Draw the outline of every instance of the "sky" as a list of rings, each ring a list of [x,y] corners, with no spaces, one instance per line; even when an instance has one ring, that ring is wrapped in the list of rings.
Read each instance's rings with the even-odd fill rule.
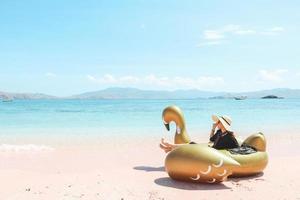
[[[65,96],[112,87],[130,87],[155,90],[195,89],[215,91],[226,91],[230,92],[258,90],[276,88],[300,88],[300,11],[300,1],[273,1],[269,0],[237,1],[230,0],[226,1],[214,0],[207,1],[145,0],[100,1],[56,0],[47,1],[31,0],[1,0],[0,5],[0,91],[19,92],[38,92],[61,96]]]

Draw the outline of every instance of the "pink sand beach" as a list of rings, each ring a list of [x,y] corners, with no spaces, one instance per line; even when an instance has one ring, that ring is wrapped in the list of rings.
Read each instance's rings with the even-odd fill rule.
[[[69,142],[59,143],[59,139],[43,140],[45,146],[38,148],[27,144],[38,141],[29,140],[19,140],[27,143],[14,146],[0,146],[0,177],[1,199],[10,200],[21,199],[40,200],[47,199],[51,200],[56,199],[110,199],[114,200],[129,199],[169,200],[181,199],[300,199],[300,166],[300,135],[295,133],[287,135],[273,133],[267,135],[269,158],[269,164],[263,173],[254,177],[240,178],[231,178],[220,184],[197,184],[175,181],[169,178],[164,169],[164,159],[166,154],[158,146],[161,137],[152,137],[110,138],[100,137],[80,139],[69,138]],[[206,138],[197,138],[198,143]]]

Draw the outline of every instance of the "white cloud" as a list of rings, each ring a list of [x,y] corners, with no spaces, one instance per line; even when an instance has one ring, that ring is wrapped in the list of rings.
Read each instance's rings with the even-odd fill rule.
[[[272,28],[261,32],[261,34],[266,35],[268,35],[273,36],[278,35],[284,31],[286,30],[282,27],[274,27]]]
[[[277,69],[275,70],[260,70],[259,72],[259,76],[260,80],[265,81],[278,82],[283,81],[283,75],[289,71],[285,69]]]
[[[86,77],[89,81],[94,82],[99,82],[98,79],[91,75],[87,75]]]
[[[235,35],[233,34],[241,35],[256,34],[256,31],[254,30],[248,29],[244,29],[239,25],[229,24],[231,25],[227,25],[218,29],[212,30],[204,30],[203,33],[203,38],[206,40],[218,40],[223,39],[229,34]]]
[[[167,89],[173,89],[186,88],[184,89],[193,88],[198,89],[208,87],[218,86],[224,84],[224,78],[217,76],[200,76],[196,78],[175,76],[177,77],[158,76],[151,74],[143,77],[129,76],[124,76],[116,77],[110,74],[107,74],[99,78],[97,78],[91,75],[87,75],[87,79],[92,82],[104,84],[108,86],[118,86],[123,85],[134,87],[144,87],[148,88],[159,87],[163,87]]]
[[[204,39],[209,40],[219,40],[224,38],[224,36],[222,32],[215,30],[205,30],[203,34],[204,34]]]
[[[210,46],[219,45],[225,42],[223,41],[222,41],[216,40],[218,41],[213,41],[203,42],[198,44],[197,47],[206,46]]]
[[[165,86],[169,87],[173,87],[175,86],[179,88],[202,88],[206,86],[212,86],[224,83],[224,79],[221,77],[215,76],[217,77],[209,76],[200,76],[196,78],[186,77],[174,76],[176,77],[168,77],[162,76],[164,77],[160,77],[153,75],[148,75],[142,79],[141,78],[142,82],[148,85]]]
[[[104,77],[102,78],[102,82],[113,83],[117,82],[117,81],[112,75],[108,74],[104,75]]]
[[[230,24],[228,25],[227,25],[221,28],[220,31],[225,32],[223,33],[228,32],[234,32],[240,30],[241,30],[241,26],[240,25]]]
[[[258,33],[254,30],[248,29],[246,30],[238,30],[234,32],[234,34],[241,35],[251,35],[256,34]]]
[[[222,77],[216,76],[200,76],[195,78],[189,77],[182,77],[178,76],[174,77],[160,77],[153,75],[149,75],[144,79],[147,86],[148,85],[165,86],[170,88],[173,89],[183,88],[188,89],[186,88],[202,89],[208,87],[212,87],[222,85],[224,84],[224,80]]]
[[[118,84],[127,83],[127,84],[131,83],[135,83],[139,81],[138,78],[131,76],[124,76],[117,78],[110,74],[105,74],[103,77],[97,78],[91,75],[87,75],[87,79],[93,82],[99,83],[110,84]]]
[[[271,31],[276,32],[281,32],[285,30],[283,27],[273,27],[271,30]]]
[[[148,85],[154,85],[165,86],[170,87],[172,84],[169,77],[158,77],[152,74],[147,76],[143,78],[142,77],[142,82],[146,83]]]
[[[46,77],[53,78],[57,77],[57,75],[56,74],[51,72],[47,72],[45,75]]]
[[[256,30],[248,29],[243,29],[240,25],[236,25],[230,24],[232,25],[227,25],[220,29],[224,32],[222,33],[226,33],[234,35],[247,35],[256,34],[257,32]]]
[[[122,76],[124,77],[120,77],[119,80],[120,82],[131,83],[131,84],[139,82],[139,78],[131,76]]]
[[[258,35],[278,35],[284,31],[285,30],[283,27],[279,27],[279,26],[264,30],[258,30],[252,29],[246,28],[248,29],[243,28],[239,25],[230,24],[217,29],[204,30],[202,34],[203,34],[203,40],[198,46],[197,44],[198,47],[203,46],[209,46],[214,45],[223,44],[225,39],[226,39],[230,36],[237,36]]]

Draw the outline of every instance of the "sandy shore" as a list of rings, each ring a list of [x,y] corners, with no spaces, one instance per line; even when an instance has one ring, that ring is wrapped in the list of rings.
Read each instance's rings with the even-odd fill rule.
[[[273,134],[268,137],[268,150],[270,158],[269,164],[263,174],[255,177],[230,179],[220,184],[194,184],[175,181],[170,179],[164,170],[164,163],[165,153],[158,148],[160,137],[142,138],[109,138],[100,138],[77,140],[73,146],[71,137],[66,145],[54,145],[50,147],[38,148],[24,146],[18,149],[2,146],[0,152],[0,183],[1,199],[9,200],[16,199],[52,199],[138,199],[172,199],[293,199],[300,199],[300,170],[300,134],[280,135]]]

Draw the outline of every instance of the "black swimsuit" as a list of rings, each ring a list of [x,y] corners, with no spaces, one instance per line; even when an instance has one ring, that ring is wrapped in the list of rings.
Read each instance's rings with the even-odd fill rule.
[[[218,149],[230,149],[239,147],[239,145],[237,141],[233,135],[233,133],[228,131],[224,133],[221,132],[221,130],[218,130],[210,139],[210,141],[214,142],[213,148]]]

